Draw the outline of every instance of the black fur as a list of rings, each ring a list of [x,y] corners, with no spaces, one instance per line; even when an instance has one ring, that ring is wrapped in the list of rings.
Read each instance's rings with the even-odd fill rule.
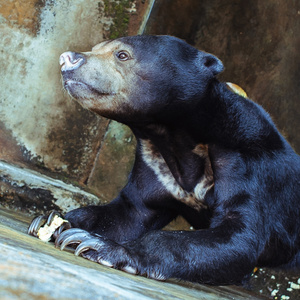
[[[212,55],[200,51],[173,37],[139,36],[119,39],[125,45],[130,45],[134,52],[130,61],[123,63],[122,68],[126,68],[126,63],[131,64],[130,71],[136,74],[135,86],[128,89],[130,104],[126,103],[122,113],[111,112],[108,116],[126,124],[131,128],[137,139],[136,160],[127,184],[116,199],[107,205],[82,208],[71,211],[66,216],[72,225],[101,236],[99,240],[105,242],[100,250],[88,250],[83,255],[90,260],[110,262],[115,268],[124,269],[131,267],[135,272],[159,279],[164,279],[172,277],[209,284],[239,284],[248,278],[255,266],[276,266],[287,265],[300,267],[300,161],[298,156],[278,131],[268,115],[259,105],[232,92],[214,76],[223,70],[223,64]],[[205,196],[206,208],[199,212],[174,199],[157,178],[153,171],[142,158],[142,140],[149,140],[156,151],[161,154],[178,184],[186,191],[191,192],[204,172],[204,159],[194,153],[193,149],[199,144],[207,144],[213,173],[214,186]],[[179,215],[183,215],[197,231],[161,231],[161,229]],[[64,80],[77,73],[63,71]]]

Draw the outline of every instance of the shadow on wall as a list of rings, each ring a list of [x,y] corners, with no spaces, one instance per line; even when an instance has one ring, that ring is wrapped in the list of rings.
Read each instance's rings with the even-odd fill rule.
[[[183,39],[200,49],[214,54],[222,60],[225,66],[225,72],[219,77],[223,80],[236,83],[245,89],[250,98],[261,104],[269,112],[279,128],[298,153],[300,153],[300,137],[299,133],[300,121],[299,97],[300,93],[300,37],[299,33],[300,23],[300,2],[295,0],[279,1],[268,0],[264,1],[255,0],[251,1],[229,0],[220,1],[212,0],[166,0],[156,2],[146,29],[147,34],[165,34],[174,35]]]

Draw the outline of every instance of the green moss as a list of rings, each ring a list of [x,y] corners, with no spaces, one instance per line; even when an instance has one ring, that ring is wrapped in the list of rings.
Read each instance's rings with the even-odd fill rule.
[[[114,39],[122,36],[126,36],[128,32],[129,17],[130,13],[128,11],[129,7],[130,9],[132,5],[134,1],[135,0],[120,0],[118,1],[104,0],[104,13],[108,16],[112,17],[113,19],[113,23],[110,28],[110,32],[109,37],[110,39]]]
[[[116,196],[126,183],[134,162],[136,142],[130,129],[126,126],[114,121],[111,121],[101,149],[97,164],[96,164],[93,175],[90,179],[88,186],[94,193],[107,202],[111,201]]]

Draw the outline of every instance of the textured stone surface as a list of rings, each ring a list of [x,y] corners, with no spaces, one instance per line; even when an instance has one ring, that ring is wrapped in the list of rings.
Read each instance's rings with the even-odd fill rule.
[[[1,206],[13,209],[14,208],[20,208],[24,211],[29,212],[34,214],[48,212],[53,209],[64,214],[68,211],[86,205],[99,204],[99,199],[92,194],[84,191],[78,187],[44,175],[35,171],[27,169],[22,169],[16,166],[0,161],[0,178],[1,182],[0,189],[0,194]]]

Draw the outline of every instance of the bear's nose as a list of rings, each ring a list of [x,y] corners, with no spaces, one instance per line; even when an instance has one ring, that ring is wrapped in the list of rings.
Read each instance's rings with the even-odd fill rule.
[[[64,52],[60,57],[59,62],[61,66],[61,71],[68,71],[73,70],[78,68],[83,64],[84,64],[86,60],[85,56],[79,53],[68,51],[69,52]]]

